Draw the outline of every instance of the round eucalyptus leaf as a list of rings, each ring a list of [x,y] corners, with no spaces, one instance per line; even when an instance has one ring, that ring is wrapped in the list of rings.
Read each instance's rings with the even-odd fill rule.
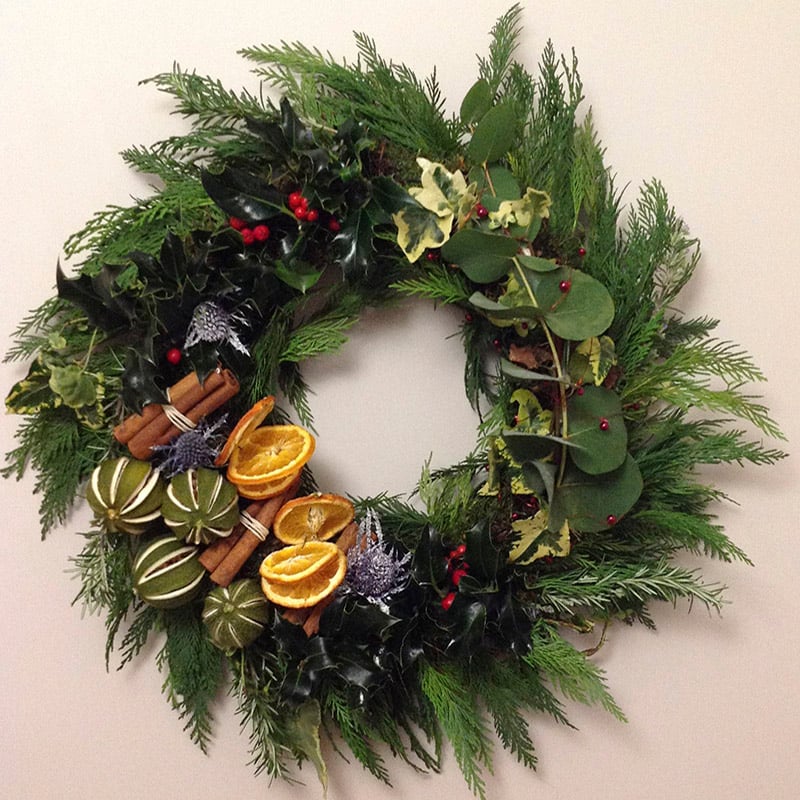
[[[587,473],[596,475],[609,472],[619,467],[626,459],[628,438],[620,398],[613,392],[602,387],[586,386],[582,395],[575,393],[568,400],[568,439],[575,446],[570,449],[570,456],[577,467]]]

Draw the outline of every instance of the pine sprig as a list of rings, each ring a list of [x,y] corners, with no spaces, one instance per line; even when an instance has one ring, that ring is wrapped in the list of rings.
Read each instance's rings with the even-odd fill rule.
[[[159,669],[167,673],[162,688],[173,708],[179,712],[179,717],[186,720],[184,730],[188,730],[191,740],[206,752],[209,744],[213,719],[211,705],[220,687],[223,676],[223,660],[221,652],[210,642],[199,615],[191,607],[174,610],[164,614],[164,628],[167,636],[166,641],[156,660]]]
[[[583,654],[561,637],[551,624],[539,619],[533,628],[533,645],[526,659],[531,665],[542,672],[560,692],[570,699],[588,705],[599,705],[622,722],[626,721],[625,716],[607,689],[604,673]]]
[[[445,664],[437,665],[425,664],[421,667],[420,685],[423,692],[432,705],[442,728],[452,747],[458,764],[469,787],[481,800],[486,799],[486,788],[482,773],[484,768],[492,773],[491,747],[486,724],[469,682],[467,674],[455,664]]]
[[[518,41],[521,30],[521,19],[522,9],[517,2],[504,14],[499,18],[491,30],[490,35],[491,39],[487,57],[478,57],[478,70],[480,77],[488,82],[492,95],[496,94],[506,79],[509,71],[513,64],[513,57],[518,45]]]
[[[699,572],[672,565],[663,560],[651,563],[612,561],[598,564],[577,560],[576,568],[562,574],[541,577],[537,583],[537,604],[548,612],[562,615],[636,613],[651,600],[663,600],[674,604],[680,599],[687,599],[691,602],[698,601],[709,608],[721,609],[723,586],[703,583],[699,578]]]
[[[471,293],[460,273],[443,267],[437,267],[425,271],[415,277],[404,279],[394,283],[389,287],[404,295],[421,297],[431,300],[436,303],[449,304],[466,304]]]

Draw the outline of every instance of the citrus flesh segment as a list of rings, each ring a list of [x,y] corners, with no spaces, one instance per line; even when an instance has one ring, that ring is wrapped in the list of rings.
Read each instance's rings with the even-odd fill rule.
[[[315,445],[314,439],[308,431],[296,425],[278,425],[259,428],[247,435],[232,452],[228,465],[228,480],[238,485],[251,485],[274,481],[297,472],[310,458],[313,453]]]
[[[329,543],[312,541],[307,543],[280,548],[269,555],[263,561],[259,570],[260,576],[271,582],[287,583],[303,581],[331,561],[335,559],[340,551],[335,545]]]
[[[266,396],[253,405],[240,419],[230,434],[215,461],[215,466],[224,466],[229,460],[239,442],[245,438],[248,433],[257,429],[273,409],[275,404],[275,398],[271,396]]]
[[[336,550],[336,555],[306,577],[301,580],[289,582],[272,581],[262,577],[262,590],[267,598],[277,605],[288,608],[307,608],[312,607],[331,594],[341,583],[345,576],[347,564],[345,554],[333,545],[329,545]]]
[[[315,494],[292,500],[283,505],[276,516],[273,525],[273,534],[281,541],[287,544],[295,544],[311,540],[328,540],[344,529],[354,519],[354,506],[347,498],[333,494]]]

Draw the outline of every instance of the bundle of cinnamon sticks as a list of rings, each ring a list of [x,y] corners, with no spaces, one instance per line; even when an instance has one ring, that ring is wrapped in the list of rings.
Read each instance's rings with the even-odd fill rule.
[[[189,374],[168,389],[169,403],[178,413],[178,417],[194,425],[229,401],[239,390],[239,382],[230,370],[219,367],[201,383],[195,371]],[[146,460],[152,457],[152,447],[166,444],[181,432],[175,423],[175,416],[165,411],[166,406],[157,403],[145,406],[141,414],[132,414],[112,430],[115,437],[121,444],[127,444],[133,458]]]

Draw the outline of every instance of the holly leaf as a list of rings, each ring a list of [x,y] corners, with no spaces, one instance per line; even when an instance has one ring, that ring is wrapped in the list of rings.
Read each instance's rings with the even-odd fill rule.
[[[250,222],[266,220],[284,211],[284,196],[268,182],[241,169],[227,166],[218,174],[205,169],[201,173],[202,185],[209,196],[226,214]]]
[[[129,348],[127,356],[125,369],[122,379],[122,397],[124,405],[129,409],[138,413],[142,410],[143,406],[150,403],[167,403],[168,399],[165,391],[158,385],[159,371],[150,355],[139,349]]]
[[[282,261],[277,261],[275,265],[275,274],[282,282],[304,294],[316,284],[323,273],[323,270],[317,270],[310,263],[302,261],[296,260],[289,265]]]
[[[495,582],[501,562],[501,550],[493,543],[489,520],[484,520],[473,527],[465,536],[466,549],[465,559],[469,565],[469,576],[484,584]]]
[[[56,281],[58,296],[80,308],[86,315],[91,324],[105,331],[111,331],[132,325],[135,314],[135,303],[133,299],[121,291],[115,284],[115,279],[126,267],[115,265],[104,265],[99,272],[91,277],[82,274],[74,278],[68,278],[58,263]]]
[[[369,270],[373,250],[373,231],[369,215],[364,208],[352,211],[343,222],[340,230],[332,242],[337,256],[337,260],[341,267],[345,277],[352,277],[366,274]]]
[[[415,582],[420,585],[438,587],[447,579],[447,567],[444,555],[444,551],[439,533],[429,526],[423,530],[412,560],[411,573]]]

